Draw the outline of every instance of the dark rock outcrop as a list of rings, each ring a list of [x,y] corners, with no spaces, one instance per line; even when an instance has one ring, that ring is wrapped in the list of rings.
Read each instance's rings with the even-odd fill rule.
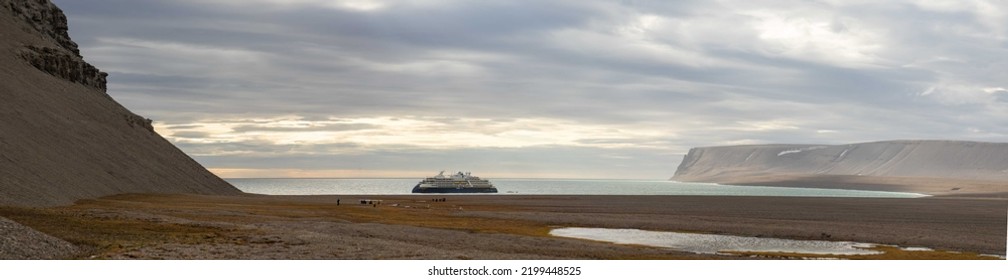
[[[106,82],[107,73],[99,71],[97,68],[86,62],[79,56],[74,56],[64,49],[33,46],[27,46],[21,52],[21,57],[27,61],[36,68],[51,75],[73,82],[94,88],[105,93],[107,89]]]
[[[63,49],[67,50],[77,57],[81,57],[77,44],[70,39],[67,19],[62,10],[48,0],[0,0],[0,6],[10,11],[14,17],[18,19],[39,34],[50,39]]]
[[[27,45],[19,52],[19,56],[36,68],[57,77],[97,89],[102,92],[107,92],[106,79],[108,74],[100,71],[95,67],[83,60],[77,44],[69,38],[67,18],[59,8],[47,0],[0,0],[0,9],[4,8],[10,12],[11,16],[20,22],[22,29],[30,33],[39,35],[42,39],[53,43],[58,47]]]

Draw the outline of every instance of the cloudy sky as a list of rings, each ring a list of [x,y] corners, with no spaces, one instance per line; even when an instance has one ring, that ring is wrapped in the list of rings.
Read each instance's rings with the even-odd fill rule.
[[[696,146],[774,143],[815,143],[834,144],[899,139],[948,139],[1008,142],[1008,8],[999,1],[734,1],[350,0],[54,0],[70,17],[70,32],[88,61],[110,74],[109,94],[135,112],[154,120],[157,131],[217,174],[229,177],[421,177],[442,170],[466,170],[488,177],[629,178],[665,179],[672,176],[684,153]]]

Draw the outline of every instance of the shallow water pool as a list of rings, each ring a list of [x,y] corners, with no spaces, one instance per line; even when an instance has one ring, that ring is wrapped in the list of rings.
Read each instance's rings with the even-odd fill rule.
[[[631,229],[587,228],[570,227],[572,228],[560,228],[551,230],[550,234],[554,236],[609,242],[620,244],[629,244],[668,248],[676,250],[705,254],[714,254],[732,251],[739,252],[773,252],[830,255],[864,255],[881,254],[882,252],[868,249],[876,244],[841,241],[798,240],[772,238],[750,237],[710,234],[685,233]]]

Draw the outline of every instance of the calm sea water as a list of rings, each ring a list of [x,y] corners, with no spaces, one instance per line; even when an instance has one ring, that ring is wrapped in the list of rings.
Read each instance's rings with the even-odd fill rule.
[[[581,180],[559,179],[491,179],[491,183],[498,189],[500,195],[544,194],[553,195],[688,195],[711,196],[785,196],[808,197],[867,197],[910,198],[923,197],[927,195],[910,193],[829,189],[770,187],[721,185],[701,183],[687,183],[658,180]],[[244,192],[261,194],[282,195],[315,195],[336,194],[343,195],[366,194],[410,194],[411,190],[422,178],[410,179],[288,179],[228,179],[226,180]]]

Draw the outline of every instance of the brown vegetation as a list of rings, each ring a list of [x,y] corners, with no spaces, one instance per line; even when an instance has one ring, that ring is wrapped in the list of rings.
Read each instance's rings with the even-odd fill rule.
[[[86,252],[66,258],[155,259],[568,259],[668,259],[777,258],[832,257],[766,253],[740,253],[736,256],[701,255],[664,249],[552,237],[547,234],[551,228],[567,226],[620,227],[806,239],[844,240],[881,243],[894,235],[907,235],[900,245],[938,248],[943,251],[904,251],[880,246],[886,254],[845,257],[855,259],[970,259],[985,258],[973,253],[956,253],[948,251],[974,247],[973,252],[1003,254],[1006,209],[1000,204],[985,200],[956,199],[918,204],[921,199],[819,199],[793,198],[658,197],[554,196],[448,196],[447,202],[433,202],[430,196],[336,197],[332,196],[279,196],[120,195],[84,201],[71,206],[52,208],[0,208],[0,215],[85,248]],[[918,222],[893,220],[923,204],[944,205],[950,216],[929,218]],[[380,205],[362,205],[353,203],[362,198],[383,199]],[[821,205],[809,213],[792,213],[792,207],[805,207],[812,204]],[[892,213],[871,213],[879,203],[891,205]],[[849,227],[851,222],[864,224],[853,229],[859,235],[851,235],[839,229]],[[835,218],[831,209],[847,211],[853,218]],[[943,239],[940,234],[965,235],[958,239]],[[716,204],[724,210],[714,211],[703,204]],[[957,219],[958,215],[975,215],[973,220]],[[830,232],[830,236],[809,234],[804,232]],[[1000,214],[976,215],[997,210]],[[875,223],[889,224],[885,227],[873,227]],[[973,244],[962,240],[978,240]]]

